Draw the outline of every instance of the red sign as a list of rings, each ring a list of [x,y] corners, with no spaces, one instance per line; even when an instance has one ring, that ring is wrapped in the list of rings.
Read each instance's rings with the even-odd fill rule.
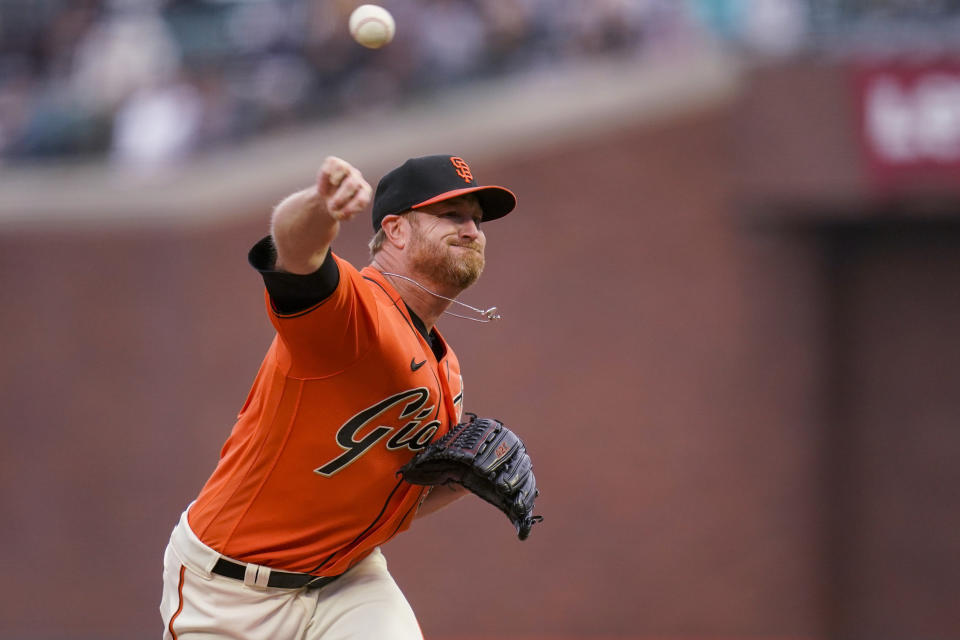
[[[880,187],[932,187],[960,189],[960,61],[924,64],[893,63],[857,68],[853,73],[860,139],[870,175]]]

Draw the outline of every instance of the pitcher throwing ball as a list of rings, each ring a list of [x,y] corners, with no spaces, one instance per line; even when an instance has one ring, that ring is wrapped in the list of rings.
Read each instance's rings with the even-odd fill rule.
[[[410,526],[412,519],[436,510],[471,492],[504,511],[522,540],[540,518],[532,514],[537,490],[529,456],[519,437],[498,420],[463,415],[463,381],[457,357],[436,326],[439,316],[483,272],[486,238],[480,227],[513,211],[516,197],[504,187],[478,185],[467,163],[455,155],[412,158],[382,178],[373,199],[371,265],[359,270],[329,250],[341,226],[368,208],[373,190],[358,170],[340,158],[325,158],[315,185],[286,197],[273,211],[270,234],[250,249],[249,261],[264,279],[266,310],[276,333],[213,473],[173,530],[165,555],[161,609],[165,639],[237,638],[270,640],[336,638],[421,639],[415,615],[389,573],[379,546]]]

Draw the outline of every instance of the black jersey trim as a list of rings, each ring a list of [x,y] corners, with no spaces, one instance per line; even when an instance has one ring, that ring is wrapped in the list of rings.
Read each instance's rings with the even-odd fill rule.
[[[407,305],[405,304],[412,320],[418,331],[426,340],[432,351],[438,361],[442,360],[446,352],[445,346],[441,340],[432,334],[427,332],[425,324],[421,318]]]
[[[397,535],[397,534],[404,523],[410,515],[412,511],[419,509],[421,505],[423,498],[423,493],[425,489],[421,489],[417,500],[406,512],[403,517],[399,520],[397,525],[390,537],[392,538]]]
[[[384,292],[407,323],[411,330],[417,333],[420,333],[403,312],[397,303],[382,285],[374,279],[367,276],[363,276],[364,279],[376,285]]]
[[[414,331],[423,337],[438,361],[442,360],[446,354],[446,348],[444,343],[427,332],[425,322],[405,303],[406,308],[410,317],[408,321],[406,315],[401,314]],[[362,276],[367,280],[377,285],[391,300],[396,308],[400,311],[399,305],[397,303],[381,284],[368,276]]]
[[[403,485],[403,480],[400,480],[391,491],[387,497],[380,511],[372,522],[348,544],[346,548],[348,548],[360,541],[379,521],[385,512],[397,490]],[[328,563],[336,554],[336,552],[329,556],[319,565],[310,572],[311,574],[322,569],[324,565]]]
[[[381,283],[368,276],[363,276],[363,278],[378,286],[391,301],[397,310],[407,323],[410,330],[422,336],[424,334],[419,331],[403,312],[397,303]],[[429,367],[437,384],[437,388],[440,393],[436,407],[436,411],[434,415],[435,419],[439,417],[441,404],[443,403],[443,386],[438,378],[434,367]],[[419,319],[405,303],[410,317]],[[431,351],[433,350],[431,342],[428,338],[425,338],[428,344],[431,345]],[[451,421],[454,418],[450,417]]]

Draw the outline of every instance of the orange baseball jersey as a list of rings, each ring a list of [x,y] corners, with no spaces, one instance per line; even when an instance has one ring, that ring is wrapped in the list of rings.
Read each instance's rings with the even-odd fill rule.
[[[277,311],[266,293],[268,313],[277,333],[267,353],[216,467],[188,514],[189,525],[203,542],[229,558],[289,571],[326,575],[341,574],[377,546],[409,527],[426,490],[402,481],[395,473],[419,450],[459,420],[462,406],[462,380],[456,355],[437,333],[445,348],[439,359],[416,327],[400,295],[380,272],[368,266],[361,271],[334,255],[341,278],[331,296],[303,311],[286,315]]]

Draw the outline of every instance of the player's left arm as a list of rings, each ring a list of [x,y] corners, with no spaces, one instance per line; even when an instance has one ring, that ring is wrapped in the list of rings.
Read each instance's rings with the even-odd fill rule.
[[[418,518],[435,512],[445,507],[466,495],[470,493],[465,487],[459,484],[452,483],[439,486],[431,487],[427,496],[421,504],[419,509],[415,517]]]
[[[452,430],[417,453],[399,472],[405,481],[415,485],[445,487],[453,483],[459,484],[502,511],[516,528],[520,541],[528,537],[533,525],[541,521],[542,517],[533,513],[535,500],[539,495],[532,462],[524,444],[515,433],[500,421],[492,418],[481,418],[474,414],[467,414],[470,419],[456,425]]]

